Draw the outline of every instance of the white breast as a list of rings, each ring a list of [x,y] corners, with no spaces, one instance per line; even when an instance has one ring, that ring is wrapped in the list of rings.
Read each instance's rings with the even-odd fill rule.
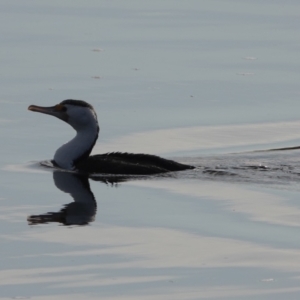
[[[62,146],[55,152],[54,159],[55,163],[60,167],[64,169],[70,170],[74,170],[74,161],[81,157],[85,154],[89,155],[92,150],[94,144],[98,137],[99,128],[96,115],[94,111],[88,108],[75,106],[71,105],[67,105],[68,123],[76,130],[77,134],[73,139]]]

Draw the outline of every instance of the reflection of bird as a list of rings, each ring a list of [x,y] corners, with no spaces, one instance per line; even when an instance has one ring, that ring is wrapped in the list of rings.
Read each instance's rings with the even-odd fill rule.
[[[62,191],[71,195],[74,201],[68,204],[62,209],[58,212],[50,212],[45,214],[39,215],[32,215],[28,217],[28,223],[31,225],[44,223],[55,222],[61,223],[65,225],[85,225],[89,223],[94,221],[95,216],[97,208],[96,201],[92,192],[89,184],[88,177],[72,173],[66,172],[61,172],[57,171],[53,173],[53,177],[56,187]]]
[[[58,167],[69,170],[77,170],[82,173],[88,174],[97,173],[122,174],[144,175],[162,173],[172,171],[177,171],[189,169],[193,169],[194,167],[176,162],[171,160],[164,159],[157,156],[145,154],[138,154],[122,153],[118,152],[89,156],[95,144],[98,137],[99,129],[96,113],[91,105],[81,100],[64,100],[59,104],[52,107],[42,107],[33,105],[29,106],[29,110],[54,116],[66,122],[76,130],[77,134],[73,139],[59,148],[54,155],[53,163]]]

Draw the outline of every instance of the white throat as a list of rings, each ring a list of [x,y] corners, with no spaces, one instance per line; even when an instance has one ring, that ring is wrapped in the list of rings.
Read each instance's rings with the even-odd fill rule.
[[[69,170],[75,170],[75,163],[80,161],[80,160],[88,157],[91,152],[96,141],[98,137],[98,129],[94,130],[90,129],[81,130],[77,132],[76,136],[71,140],[57,149],[54,156],[54,160],[57,165],[61,168]]]
[[[68,118],[67,123],[75,129],[77,133],[75,137],[70,141],[60,147],[55,153],[54,158],[54,162],[61,168],[69,170],[73,170],[76,168],[76,164],[82,160],[88,157],[92,150],[98,137],[99,129],[96,114],[91,109],[87,108],[70,107],[68,110]]]

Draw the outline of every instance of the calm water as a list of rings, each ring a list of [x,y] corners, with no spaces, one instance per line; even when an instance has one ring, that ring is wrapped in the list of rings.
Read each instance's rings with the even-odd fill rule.
[[[0,112],[1,164],[0,221],[0,299],[237,299],[299,299],[300,242],[298,236],[300,224],[299,184],[300,176],[300,151],[254,151],[300,145],[299,90],[300,75],[299,2],[295,1],[170,1],[92,1],[28,1],[2,1],[0,15],[1,83]],[[131,178],[120,178],[118,184],[100,177],[89,179],[39,166],[38,162],[52,157],[56,149],[74,134],[71,128],[56,119],[26,111],[30,104],[50,106],[68,98],[83,99],[93,104],[98,114],[101,131],[94,153],[118,150],[158,154],[198,166],[195,170],[162,176]]]

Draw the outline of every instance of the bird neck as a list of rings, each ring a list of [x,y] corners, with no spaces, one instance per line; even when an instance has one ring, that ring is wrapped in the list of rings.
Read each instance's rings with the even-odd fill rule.
[[[63,169],[72,170],[76,169],[76,164],[85,159],[89,156],[95,144],[98,137],[99,131],[99,125],[91,127],[78,130],[76,136],[71,140],[65,144],[60,147],[55,153],[54,158],[54,163]]]

